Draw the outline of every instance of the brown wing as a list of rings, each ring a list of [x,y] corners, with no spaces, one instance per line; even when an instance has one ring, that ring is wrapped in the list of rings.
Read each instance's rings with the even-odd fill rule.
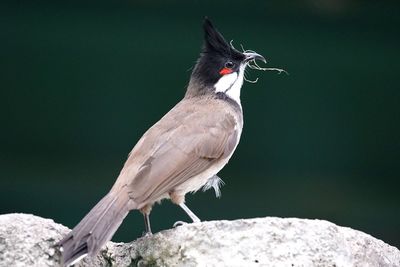
[[[131,198],[138,204],[156,200],[190,178],[206,170],[215,162],[230,155],[237,143],[238,133],[235,127],[235,118],[219,104],[215,106],[209,103],[199,103],[181,102],[144,135],[132,152],[123,170],[129,177],[124,181],[129,188]],[[133,167],[135,175],[130,174],[129,167]],[[140,166],[136,165],[137,160],[142,160]],[[215,112],[209,109],[216,108]]]

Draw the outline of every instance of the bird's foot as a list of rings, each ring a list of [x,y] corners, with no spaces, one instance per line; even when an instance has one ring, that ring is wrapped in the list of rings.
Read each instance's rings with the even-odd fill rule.
[[[152,232],[148,232],[144,231],[142,234],[142,237],[151,237],[153,235]]]
[[[185,225],[189,224],[189,223],[182,221],[178,221],[174,223],[173,226],[175,228],[179,226]]]

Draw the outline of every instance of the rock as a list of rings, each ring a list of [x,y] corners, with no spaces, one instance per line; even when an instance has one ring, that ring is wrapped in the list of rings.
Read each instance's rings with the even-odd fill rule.
[[[268,217],[253,219],[244,219],[232,221],[215,221],[184,225],[177,228],[160,232],[152,236],[142,238],[127,244],[109,242],[97,257],[92,259],[86,258],[74,266],[214,266],[304,266],[343,267],[347,266],[362,267],[376,266],[389,267],[400,267],[400,251],[396,248],[385,243],[367,234],[349,228],[337,226],[327,221],[290,218],[281,218]],[[0,266],[59,266],[60,254],[53,246],[69,229],[48,219],[25,214],[8,214],[0,216]]]
[[[69,229],[51,220],[25,214],[8,214],[4,215],[0,215],[0,266],[56,266],[54,258],[56,257],[57,251],[52,247],[61,236],[69,231]]]

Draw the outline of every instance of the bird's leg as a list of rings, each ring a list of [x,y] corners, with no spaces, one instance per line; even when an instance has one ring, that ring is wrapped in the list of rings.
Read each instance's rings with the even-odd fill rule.
[[[187,207],[184,203],[180,203],[179,206],[186,212],[188,216],[192,219],[193,223],[201,222],[201,220]]]
[[[144,217],[145,231],[143,235],[143,236],[147,236],[152,235],[151,227],[150,223],[150,219],[149,217],[151,210],[152,206],[151,205],[147,205],[140,210]]]
[[[145,236],[150,235],[152,235],[151,227],[150,222],[149,214],[143,214],[144,218],[145,228],[145,234],[144,234]]]
[[[192,219],[193,223],[201,222],[201,221],[184,203],[185,198],[184,195],[181,195],[175,192],[171,192],[170,195],[171,201],[175,204],[179,205],[191,219]],[[176,227],[180,225],[187,224],[186,222],[180,221],[176,221],[173,226]]]

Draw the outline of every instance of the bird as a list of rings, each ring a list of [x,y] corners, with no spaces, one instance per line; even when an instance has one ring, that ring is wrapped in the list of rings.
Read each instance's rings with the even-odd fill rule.
[[[185,194],[213,187],[218,195],[221,181],[217,174],[229,161],[239,142],[243,126],[243,113],[240,98],[241,88],[244,81],[245,70],[251,61],[259,60],[266,63],[265,58],[252,50],[240,51],[234,48],[213,25],[209,18],[205,17],[203,22],[204,38],[199,57],[192,71],[183,99],[179,102],[157,122],[144,133],[130,153],[112,188],[68,234],[57,245],[61,252],[61,261],[64,266],[70,266],[86,256],[92,257],[98,254],[105,243],[110,240],[129,212],[133,210],[139,210],[144,216],[146,234],[151,234],[150,220],[149,216],[153,205],[163,199],[169,199],[184,210],[194,223],[201,220],[185,205]]]

